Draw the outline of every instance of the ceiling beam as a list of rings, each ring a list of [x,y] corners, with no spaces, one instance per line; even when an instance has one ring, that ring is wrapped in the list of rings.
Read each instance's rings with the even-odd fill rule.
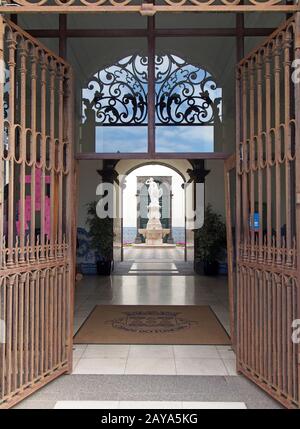
[[[64,29],[64,36],[67,38],[107,38],[130,37],[134,38],[143,37],[148,37],[149,34],[148,29]],[[235,37],[242,34],[237,34],[237,28],[192,28],[188,29],[180,28],[175,29],[154,29],[154,37]],[[59,29],[26,29],[25,31],[32,35],[33,37],[50,38],[58,38],[62,35]],[[274,28],[244,28],[242,31],[244,37],[260,37],[269,36],[274,30]]]
[[[75,158],[78,160],[92,160],[115,159],[145,159],[149,160],[162,159],[193,159],[216,160],[224,160],[228,158],[231,154],[223,152],[199,153],[201,152],[189,153],[174,153],[156,152],[155,154],[145,153],[76,153]]]
[[[67,34],[66,36],[67,28],[67,15],[59,15],[59,53],[60,57],[65,58],[67,57]]]

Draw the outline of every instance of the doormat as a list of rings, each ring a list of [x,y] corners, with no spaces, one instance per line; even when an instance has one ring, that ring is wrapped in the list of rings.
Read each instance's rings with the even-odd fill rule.
[[[74,344],[160,344],[183,345],[230,345],[231,343],[229,336],[217,318],[215,314],[209,306],[153,306],[147,305],[143,306],[113,305],[104,305],[100,306],[96,306],[88,318],[76,334],[74,340]]]

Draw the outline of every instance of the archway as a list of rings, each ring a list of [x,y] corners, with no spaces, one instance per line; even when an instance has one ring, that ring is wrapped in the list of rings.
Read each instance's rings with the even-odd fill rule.
[[[161,251],[152,252],[148,251],[148,253],[153,259],[154,254],[169,255],[167,259],[177,259],[192,262],[194,258],[194,242],[193,231],[187,227],[186,218],[187,205],[191,204],[191,195],[186,192],[185,184],[187,183],[190,177],[187,171],[192,168],[191,163],[187,160],[155,160],[147,161],[143,160],[139,161],[135,160],[120,160],[117,164],[115,168],[119,175],[119,182],[120,186],[118,190],[121,194],[115,199],[119,205],[116,211],[119,217],[115,220],[114,261],[121,261],[126,260],[126,256],[123,249],[130,244],[136,245],[144,242],[143,238],[138,236],[138,219],[133,219],[137,212],[137,207],[140,202],[136,189],[129,191],[130,199],[123,197],[126,192],[128,179],[132,188],[134,181],[136,187],[138,175],[141,184],[142,176],[155,176],[154,171],[159,175],[158,171],[161,170],[161,175],[174,179],[174,189],[172,189],[172,204],[169,204],[169,212],[171,219],[172,229],[171,236],[165,238],[165,244]],[[130,200],[132,210],[131,219],[124,220],[124,210],[128,204]],[[165,252],[169,240],[169,244],[173,244],[173,251]],[[177,215],[179,206],[181,209],[181,215]],[[136,251],[127,253],[127,260],[130,253],[140,253]],[[143,216],[142,227],[147,216]],[[147,203],[142,202],[144,211]],[[132,229],[126,231],[126,227],[131,226]],[[174,227],[178,226],[173,237]],[[145,187],[142,191],[146,191]],[[138,249],[141,251],[146,249]],[[142,240],[135,240],[139,238]]]
[[[123,260],[134,259],[156,258],[185,260],[186,233],[185,216],[185,193],[183,187],[184,181],[181,175],[169,167],[154,163],[150,165],[140,166],[130,172],[126,177],[126,185],[123,189],[123,203],[122,207],[123,213],[123,228],[122,233],[123,255]],[[166,234],[161,238],[162,245],[147,244],[147,239],[142,232],[146,228],[149,221],[148,214],[148,210],[149,199],[147,181],[152,176],[155,183],[158,185],[162,195],[160,198],[160,222]]]

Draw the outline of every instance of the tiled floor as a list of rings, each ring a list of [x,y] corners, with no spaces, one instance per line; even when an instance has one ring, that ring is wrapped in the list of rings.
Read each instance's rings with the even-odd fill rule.
[[[129,261],[146,260],[148,261],[152,259],[159,260],[166,259],[170,261],[184,261],[184,247],[178,246],[174,248],[136,248],[132,246],[124,246],[123,253],[124,261]]]
[[[218,375],[222,376],[229,375],[236,375],[235,368],[235,355],[229,346],[192,346],[136,345],[76,345],[74,348],[74,374],[129,374],[160,375]]]
[[[150,274],[151,276],[158,275],[189,275],[194,276],[193,264],[193,260],[189,258],[186,262],[184,248],[180,247],[173,249],[143,249],[143,251],[130,247],[128,248],[124,248],[124,262],[115,264],[113,275],[141,275]]]
[[[142,275],[149,274],[169,274],[173,275],[179,273],[177,266],[174,262],[162,262],[158,261],[156,262],[136,262],[132,263],[129,269],[128,273],[131,274],[144,274]]]

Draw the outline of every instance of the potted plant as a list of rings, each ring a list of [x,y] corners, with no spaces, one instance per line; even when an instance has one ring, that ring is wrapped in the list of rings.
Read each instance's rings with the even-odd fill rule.
[[[197,274],[214,275],[218,274],[219,263],[218,262],[218,257],[225,248],[226,246],[226,227],[220,214],[214,212],[210,204],[206,206],[205,212],[204,223],[202,227],[194,231],[195,245],[195,257],[194,268]]]
[[[97,270],[98,274],[103,275],[110,275],[112,270],[113,262],[113,241],[114,237],[113,228],[113,219],[109,218],[99,218],[96,211],[97,202],[95,201],[88,204],[87,217],[86,223],[89,227],[89,234],[91,238],[91,247],[95,249],[97,256]]]

